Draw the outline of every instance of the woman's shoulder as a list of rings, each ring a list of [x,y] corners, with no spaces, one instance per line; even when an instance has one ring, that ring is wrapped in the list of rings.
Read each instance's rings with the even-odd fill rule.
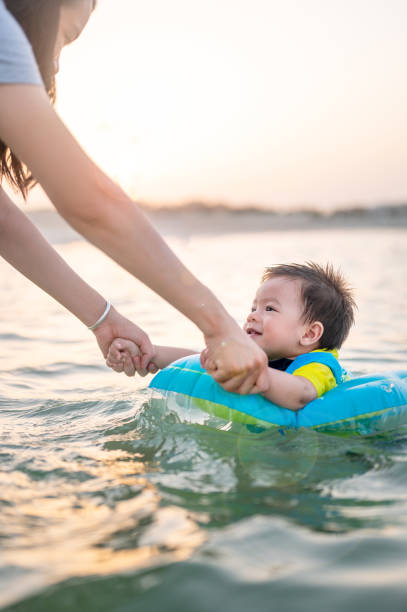
[[[31,84],[42,85],[42,80],[31,46],[22,29],[16,20],[7,9],[3,1],[4,0],[0,0],[0,83],[19,84]]]

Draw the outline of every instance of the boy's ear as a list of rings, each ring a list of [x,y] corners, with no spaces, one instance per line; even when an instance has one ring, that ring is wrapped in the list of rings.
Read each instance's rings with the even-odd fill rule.
[[[323,334],[324,330],[323,324],[319,321],[314,321],[307,326],[303,335],[300,342],[303,346],[309,346],[318,343]]]

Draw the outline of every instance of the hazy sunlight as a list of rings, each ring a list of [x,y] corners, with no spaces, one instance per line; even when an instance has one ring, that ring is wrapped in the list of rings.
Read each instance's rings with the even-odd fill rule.
[[[59,81],[59,111],[77,137],[94,158],[136,198],[151,202],[176,202],[194,199],[239,204],[287,205],[316,204],[321,206],[362,203],[399,202],[406,199],[407,132],[406,127],[407,84],[404,77],[407,45],[402,26],[407,16],[407,5],[401,0],[356,0],[349,4],[336,0],[284,0],[208,0],[201,2],[154,0],[147,2],[99,0],[99,5],[82,37],[63,53]]]

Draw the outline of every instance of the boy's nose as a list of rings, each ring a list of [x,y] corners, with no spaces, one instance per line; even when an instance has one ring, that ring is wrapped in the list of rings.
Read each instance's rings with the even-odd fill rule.
[[[256,311],[251,311],[247,317],[247,321],[249,322],[251,321],[258,320],[258,312]]]

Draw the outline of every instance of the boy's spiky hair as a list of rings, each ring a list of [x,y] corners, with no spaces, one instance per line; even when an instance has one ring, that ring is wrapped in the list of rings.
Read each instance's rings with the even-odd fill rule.
[[[324,331],[319,343],[320,348],[331,349],[340,348],[347,336],[354,321],[354,311],[356,306],[352,290],[340,271],[335,270],[331,263],[323,266],[313,262],[307,262],[303,264],[283,264],[267,267],[262,275],[262,282],[278,277],[301,281],[301,295],[304,306],[304,311],[303,315],[306,322],[319,321],[324,325]]]

